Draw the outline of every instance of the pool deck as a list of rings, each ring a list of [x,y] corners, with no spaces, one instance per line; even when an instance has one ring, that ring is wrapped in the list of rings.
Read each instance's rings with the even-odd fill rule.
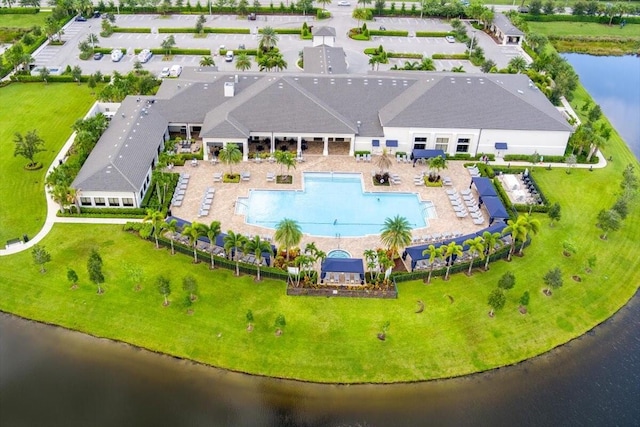
[[[401,183],[388,186],[374,186],[371,177],[372,172],[378,171],[375,154],[370,163],[358,162],[353,156],[305,156],[305,162],[298,163],[288,173],[294,176],[292,185],[285,185],[267,181],[266,177],[269,172],[280,174],[280,165],[267,162],[258,163],[244,162],[233,166],[233,172],[250,172],[251,180],[238,183],[213,182],[213,176],[215,172],[228,173],[230,166],[201,161],[195,168],[188,161],[185,166],[173,168],[172,172],[185,172],[191,176],[182,207],[171,207],[172,215],[188,221],[195,221],[208,224],[215,220],[220,221],[222,231],[232,230],[247,235],[273,236],[274,230],[252,225],[246,224],[242,215],[235,214],[235,202],[238,197],[248,197],[250,189],[290,190],[302,188],[302,171],[360,173],[363,177],[365,192],[409,192],[418,193],[423,201],[430,201],[434,204],[437,218],[430,218],[428,227],[413,229],[413,237],[421,237],[429,234],[458,231],[465,234],[477,231],[487,226],[488,215],[484,209],[485,223],[481,225],[475,225],[470,217],[458,218],[449,201],[446,190],[453,188],[459,191],[469,187],[471,178],[462,161],[448,161],[448,169],[441,172],[441,176],[449,176],[454,186],[434,188],[414,185],[414,176],[427,169],[424,165],[418,165],[414,168],[411,163],[393,163],[388,172],[401,176]],[[314,241],[317,247],[325,252],[338,248],[348,250],[354,258],[362,258],[365,250],[382,247],[378,234],[360,237],[329,237],[313,236],[304,234],[300,247]],[[215,195],[211,209],[207,216],[198,217],[201,200],[208,187],[215,187]],[[340,210],[340,204],[349,201],[338,201],[335,209]]]

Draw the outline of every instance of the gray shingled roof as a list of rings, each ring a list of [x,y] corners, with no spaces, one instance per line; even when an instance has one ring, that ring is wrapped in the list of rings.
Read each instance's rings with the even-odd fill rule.
[[[347,74],[347,67],[344,49],[340,47],[332,47],[323,44],[315,47],[306,47],[303,49],[304,69],[305,73],[322,74]]]
[[[324,26],[320,26],[322,27],[315,27],[312,32],[313,37],[314,36],[320,36],[331,37],[331,36],[335,37],[336,35],[336,31],[334,27]]]
[[[511,35],[509,36],[515,35],[524,36],[524,33],[512,24],[508,18],[502,13],[495,13],[493,21],[493,24],[498,28],[506,35]]]
[[[147,104],[146,100],[151,97],[141,97],[129,96],[122,103],[117,113],[89,156],[73,183],[72,187],[87,191],[131,191],[136,192],[140,190],[152,161],[157,154],[157,147],[167,129],[168,123],[166,119],[159,114],[155,104]]]

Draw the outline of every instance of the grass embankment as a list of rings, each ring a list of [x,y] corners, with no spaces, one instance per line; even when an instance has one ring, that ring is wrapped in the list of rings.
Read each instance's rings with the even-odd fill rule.
[[[40,12],[36,14],[0,14],[0,28],[6,27],[11,28],[29,28],[35,25],[44,26],[46,18],[50,16],[50,12]]]
[[[0,124],[0,169],[2,176],[0,184],[0,245],[4,246],[6,240],[26,235],[33,236],[42,228],[46,215],[46,204],[43,187],[46,170],[64,143],[72,133],[71,127],[76,120],[84,116],[95,99],[88,87],[69,84],[12,84],[0,89]],[[22,157],[14,157],[14,136],[16,132],[24,133],[34,129],[38,130],[38,134],[45,142],[46,151],[36,154],[35,160],[44,164],[43,168],[36,171],[28,171],[23,168],[29,162]]]

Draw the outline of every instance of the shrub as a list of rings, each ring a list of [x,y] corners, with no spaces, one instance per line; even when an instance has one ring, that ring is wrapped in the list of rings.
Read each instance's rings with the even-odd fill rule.
[[[445,37],[449,35],[455,35],[451,32],[438,32],[420,31],[416,31],[415,36],[418,37]]]

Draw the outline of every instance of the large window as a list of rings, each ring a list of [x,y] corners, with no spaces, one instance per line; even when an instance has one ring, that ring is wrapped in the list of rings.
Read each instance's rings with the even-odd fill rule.
[[[92,201],[90,197],[81,197],[80,200],[80,204],[83,206],[90,206],[92,205]]]
[[[133,200],[132,198],[123,198],[123,205],[129,207],[133,206],[134,205]]]
[[[469,138],[459,138],[457,142],[456,151],[458,153],[467,153],[469,152],[469,148],[470,140]]]
[[[101,197],[97,197],[93,199],[96,206],[104,206],[106,205],[105,200],[105,198]]]
[[[414,143],[413,148],[416,149],[425,149],[426,147],[427,137],[414,137]]]
[[[120,206],[120,202],[119,198],[110,198],[112,197],[108,198],[109,206]]]
[[[435,149],[438,150],[443,150],[445,153],[448,152],[448,148],[449,138],[447,137],[438,137],[437,139],[436,137]]]

